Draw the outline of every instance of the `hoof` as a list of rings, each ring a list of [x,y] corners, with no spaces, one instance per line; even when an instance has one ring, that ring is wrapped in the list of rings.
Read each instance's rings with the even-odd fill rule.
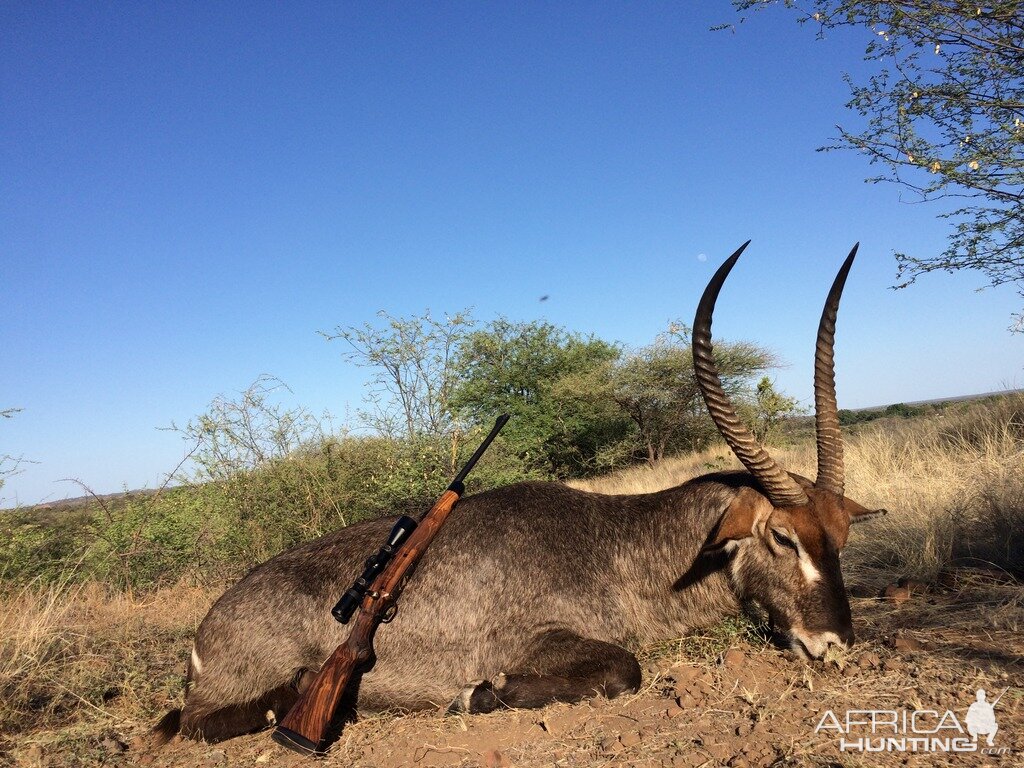
[[[482,680],[469,683],[452,702],[447,711],[450,715],[462,713],[475,714],[491,712],[500,706],[493,684],[489,681]]]

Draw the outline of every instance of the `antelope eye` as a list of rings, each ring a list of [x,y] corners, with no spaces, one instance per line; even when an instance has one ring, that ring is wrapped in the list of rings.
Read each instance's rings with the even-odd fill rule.
[[[772,535],[776,543],[781,546],[790,548],[795,551],[798,551],[797,545],[790,539],[776,529],[772,529]]]

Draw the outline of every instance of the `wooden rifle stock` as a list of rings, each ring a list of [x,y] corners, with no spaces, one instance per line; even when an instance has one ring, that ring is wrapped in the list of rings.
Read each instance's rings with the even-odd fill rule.
[[[272,736],[276,742],[297,751],[312,755],[324,755],[323,742],[328,728],[351,679],[359,670],[373,666],[372,638],[372,627],[369,622],[357,622],[347,642],[339,646],[326,661],[314,680],[276,728]],[[366,628],[358,639],[356,635],[361,625]]]
[[[342,698],[355,675],[368,671],[374,664],[373,638],[379,624],[391,620],[397,611],[397,601],[405,582],[464,491],[463,480],[507,421],[509,416],[501,416],[494,428],[449,487],[417,524],[408,518],[400,519],[386,545],[376,557],[388,563],[369,585],[365,576],[373,571],[375,557],[367,561],[367,571],[343,597],[333,611],[335,618],[346,624],[352,612],[344,607],[356,597],[361,598],[358,612],[347,640],[332,653],[313,680],[274,730],[272,737],[279,744],[308,755],[324,755],[326,750],[325,738]],[[391,541],[402,541],[395,551]]]

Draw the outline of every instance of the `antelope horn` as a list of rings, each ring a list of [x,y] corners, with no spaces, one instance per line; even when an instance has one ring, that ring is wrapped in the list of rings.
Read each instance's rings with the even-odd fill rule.
[[[722,285],[736,262],[750,241],[748,240],[720,267],[706,287],[697,309],[692,332],[693,361],[698,384],[713,421],[731,449],[761,485],[772,504],[781,507],[806,505],[810,501],[801,486],[775,463],[740,420],[723,388],[712,354],[711,329],[713,310]]]
[[[834,347],[835,325],[840,299],[847,277],[859,247],[859,243],[854,246],[838,273],[828,295],[820,320],[816,344],[814,385],[817,453],[818,467],[815,487],[844,496],[844,471],[842,438],[839,424],[834,372]]]

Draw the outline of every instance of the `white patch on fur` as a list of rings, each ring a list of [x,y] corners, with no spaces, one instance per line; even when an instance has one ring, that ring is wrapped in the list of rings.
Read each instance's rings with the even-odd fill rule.
[[[801,571],[807,583],[812,584],[820,580],[821,576],[820,572],[813,563],[801,546],[799,553],[799,562]]]
[[[800,569],[805,581],[810,585],[815,583],[821,579],[821,573],[815,565],[800,541],[796,533],[787,529],[784,533],[796,544]]]
[[[500,672],[492,681],[492,687],[497,690],[500,690],[504,688],[507,682],[507,678],[504,672]]]
[[[191,661],[192,669],[193,673],[197,675],[202,672],[202,664],[199,656],[195,647],[193,646],[191,657]]]
[[[457,706],[451,707],[458,712],[469,712],[472,694],[481,683],[485,682],[482,680],[476,680],[469,683],[460,693],[456,699]]]
[[[265,714],[265,719],[268,725],[272,726],[277,724],[275,711],[271,710],[267,710]]]

